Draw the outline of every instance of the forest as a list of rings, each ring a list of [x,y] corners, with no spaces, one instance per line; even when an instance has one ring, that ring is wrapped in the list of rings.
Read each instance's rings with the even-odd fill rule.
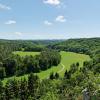
[[[100,98],[100,38],[81,38],[83,39],[79,39],[59,40],[30,40],[0,40],[0,100],[84,100],[83,98],[87,97],[91,100],[99,100]],[[82,67],[79,67],[79,62],[71,64],[69,70],[66,69],[62,78],[57,71],[55,74],[54,72],[50,73],[49,77],[45,79],[41,80],[37,74],[35,73],[40,73],[41,71],[45,71],[51,68],[58,66],[60,63],[62,58],[60,53],[61,51],[70,52],[74,52],[76,53],[89,55],[91,59],[90,61],[84,61]],[[30,55],[22,56],[13,54],[15,53],[12,53],[17,51],[28,52],[40,52],[40,53],[34,56]],[[14,76],[18,76],[18,77],[26,75],[27,74],[28,74],[28,78],[26,79],[25,77],[20,80],[17,80],[16,78],[9,80],[4,84],[5,83],[1,82],[7,78]]]

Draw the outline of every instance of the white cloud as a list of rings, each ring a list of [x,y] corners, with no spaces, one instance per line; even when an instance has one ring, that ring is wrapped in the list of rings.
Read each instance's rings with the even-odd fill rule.
[[[3,4],[0,4],[0,10],[10,10],[12,8]]]
[[[56,19],[57,22],[66,22],[66,18],[64,16],[60,15],[61,16],[57,16]]]
[[[61,3],[60,0],[44,0],[42,1],[46,4],[55,5],[59,5]]]
[[[16,21],[14,20],[8,20],[8,21],[4,23],[8,25],[15,24],[16,24]]]
[[[20,32],[15,32],[16,35],[21,36],[23,34]]]
[[[44,20],[44,24],[49,26],[53,24],[52,23],[46,20],[45,22]]]

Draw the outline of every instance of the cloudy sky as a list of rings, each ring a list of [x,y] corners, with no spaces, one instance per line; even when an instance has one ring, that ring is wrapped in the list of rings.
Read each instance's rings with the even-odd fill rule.
[[[3,39],[63,39],[74,38],[93,37],[100,37],[100,0],[0,0],[0,38]]]

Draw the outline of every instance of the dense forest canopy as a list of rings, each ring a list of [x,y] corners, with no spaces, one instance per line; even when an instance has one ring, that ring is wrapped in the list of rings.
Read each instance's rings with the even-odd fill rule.
[[[68,51],[76,52],[90,54],[99,53],[100,47],[100,38],[94,38],[88,39],[90,38],[83,38],[81,39],[70,39],[66,41],[60,42],[62,43],[57,43],[53,45],[48,46],[49,48],[51,46],[51,48],[63,50]]]
[[[70,39],[65,41],[63,40],[46,40],[42,41],[22,40],[0,40],[0,80],[1,78],[0,85],[0,100],[51,100],[81,100],[85,96],[81,94],[86,92],[85,97],[87,95],[90,99],[91,100],[99,100],[100,96],[100,38],[85,38],[81,39]],[[68,51],[86,54],[90,55],[91,59],[90,61],[86,61],[83,63],[83,67],[79,68],[79,64],[78,62],[74,64],[71,65],[69,70],[66,70],[63,78],[59,77],[59,73],[54,73],[52,72],[48,78],[44,80],[41,81],[38,76],[33,74],[35,73],[46,70],[55,66],[55,67],[60,63],[61,59],[60,51]],[[33,51],[37,51],[41,52],[41,53],[33,57],[34,56],[28,56],[22,57],[18,55],[14,55],[12,51],[29,51],[27,52]],[[28,79],[24,78],[19,81],[15,79],[14,80],[10,80],[4,85],[3,86],[2,80],[5,78],[12,76],[19,76],[24,75],[29,73],[28,78]]]

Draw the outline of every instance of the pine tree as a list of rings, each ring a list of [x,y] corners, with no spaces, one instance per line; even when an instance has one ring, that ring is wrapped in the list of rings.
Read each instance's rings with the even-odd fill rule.
[[[54,73],[53,72],[51,73],[49,78],[52,80],[55,79]]]
[[[21,79],[19,90],[19,96],[20,100],[27,100],[28,96],[27,81],[24,79],[25,80]]]
[[[13,95],[12,92],[11,86],[10,85],[10,81],[8,81],[5,86],[5,92],[4,96],[5,100],[11,100]]]
[[[2,100],[3,88],[3,84],[0,80],[0,100]]]
[[[33,96],[33,99],[35,99],[37,91],[38,86],[39,84],[39,80],[38,76],[33,74],[32,72],[28,77],[28,86],[29,94],[32,98]]]
[[[70,70],[69,73],[66,69],[64,76],[66,79],[70,79],[71,75]]]
[[[56,71],[55,78],[56,79],[60,78],[59,77],[59,75]]]

